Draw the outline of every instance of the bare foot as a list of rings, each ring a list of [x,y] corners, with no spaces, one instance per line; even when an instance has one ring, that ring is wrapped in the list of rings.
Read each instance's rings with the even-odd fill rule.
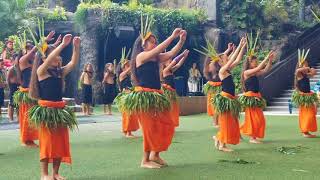
[[[21,145],[24,147],[33,148],[38,148],[39,146],[32,141],[28,141],[30,142],[24,142],[26,143]]]
[[[41,180],[54,180],[52,176],[43,176],[42,175]]]
[[[160,169],[161,167],[161,165],[151,161],[147,161],[149,162],[142,162],[141,164],[141,168],[152,169]]]
[[[317,136],[309,133],[305,133],[302,135],[306,138],[316,138]]]
[[[256,144],[262,144],[262,142],[256,139],[250,139],[249,143]]]
[[[66,179],[58,174],[54,175],[53,176],[54,180],[66,180]]]
[[[129,139],[133,139],[137,138],[137,137],[131,134],[129,136],[128,134],[124,136]]]
[[[215,128],[219,128],[219,125],[214,124],[213,127]]]
[[[168,166],[167,162],[162,159],[159,157],[152,157],[151,156],[150,161],[152,161],[156,163],[161,165],[162,166]]]
[[[219,150],[225,152],[233,152],[233,150],[226,147],[219,147]]]
[[[215,142],[214,146],[215,146],[216,149],[219,149],[219,142],[217,138],[215,137],[217,136],[213,136],[212,138]]]

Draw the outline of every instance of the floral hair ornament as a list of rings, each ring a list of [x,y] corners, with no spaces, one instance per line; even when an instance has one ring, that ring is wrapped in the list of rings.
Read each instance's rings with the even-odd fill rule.
[[[122,54],[120,62],[121,66],[121,68],[123,68],[125,64],[129,62],[128,58],[131,52],[131,50],[130,48],[128,52],[126,52],[126,47],[123,47],[122,50]]]
[[[246,35],[248,44],[247,49],[247,55],[248,57],[252,57],[256,55],[256,49],[259,38],[261,33],[260,34],[260,30],[258,30],[255,38],[253,37],[253,33],[251,32],[248,36],[248,34]]]
[[[39,18],[38,19],[38,28],[39,34],[38,34],[40,41],[39,39],[39,43],[37,40],[35,35],[31,29],[32,28],[28,27],[29,32],[31,35],[35,45],[40,53],[41,53],[42,58],[44,58],[47,56],[45,55],[47,48],[48,50],[48,45],[46,41],[46,38],[44,34],[44,21],[42,18],[41,22]]]
[[[302,52],[299,48],[298,51],[298,55],[299,67],[303,67],[302,66],[306,60],[307,57],[310,51],[310,49],[308,49],[305,53],[305,49],[302,50]]]
[[[214,47],[215,42],[213,45],[212,45],[208,39],[206,39],[206,47],[202,46],[201,46],[203,50],[202,51],[197,49],[193,49],[199,53],[208,57],[212,59],[211,60],[212,62],[216,62],[220,60],[218,59],[220,59],[218,54]]]
[[[142,40],[142,45],[144,45],[147,39],[151,37],[152,35],[151,28],[154,22],[153,16],[150,17],[150,19],[148,15],[146,18],[144,23],[143,15],[141,13],[141,27],[140,36]]]

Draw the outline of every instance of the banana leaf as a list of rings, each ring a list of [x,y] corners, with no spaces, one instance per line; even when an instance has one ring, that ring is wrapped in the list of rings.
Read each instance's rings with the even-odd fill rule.
[[[176,91],[172,91],[167,89],[163,87],[162,88],[163,92],[164,90],[164,94],[167,98],[168,99],[172,101],[177,101],[177,95]]]
[[[37,104],[37,100],[30,98],[27,92],[22,92],[18,90],[18,91],[15,92],[13,96],[14,105],[18,107],[20,103],[30,104],[34,105]]]
[[[242,96],[239,97],[238,100],[240,103],[242,107],[242,108],[251,107],[258,107],[264,109],[266,107],[266,103],[265,99],[256,97],[251,97],[242,95]]]
[[[240,114],[241,110],[241,106],[240,102],[236,99],[232,99],[225,97],[220,94],[218,94],[213,98],[211,99],[211,103],[212,103],[218,115],[227,112],[231,112],[234,117],[238,118]]]
[[[216,94],[221,92],[221,86],[211,86],[207,81],[207,83],[203,85],[203,91],[205,95],[212,94]]]

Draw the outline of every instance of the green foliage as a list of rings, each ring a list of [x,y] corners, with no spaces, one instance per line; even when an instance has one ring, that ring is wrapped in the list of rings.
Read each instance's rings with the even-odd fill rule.
[[[49,14],[46,19],[49,21],[58,21],[67,20],[66,12],[64,8],[62,7],[57,7],[50,13]]]
[[[206,16],[204,12],[199,10],[181,9],[161,9],[150,6],[141,5],[137,5],[133,2],[128,5],[121,5],[107,2],[103,2],[99,4],[87,3],[82,3],[79,5],[75,14],[75,21],[80,27],[84,27],[89,10],[102,10],[105,14],[103,21],[102,28],[106,29],[110,27],[114,27],[120,24],[124,24],[135,27],[136,29],[140,29],[140,20],[141,12],[144,16],[148,15],[153,17],[155,21],[154,26],[155,33],[157,34],[159,39],[161,40],[170,35],[174,28],[178,27],[182,27],[188,31],[188,33],[199,33],[202,31],[198,28],[206,21]]]
[[[4,42],[0,41],[0,53],[2,53],[5,47],[5,46]]]
[[[302,106],[308,107],[313,106],[319,103],[318,100],[317,94],[315,93],[314,93],[310,95],[303,95],[298,92],[299,91],[294,91],[292,95],[292,100],[293,104],[297,107]]]
[[[264,109],[266,107],[266,103],[265,99],[256,97],[251,97],[243,95],[238,98],[238,99],[240,103],[243,108],[250,107],[258,107]]]
[[[37,104],[37,100],[33,99],[29,97],[28,93],[24,92],[22,92],[18,90],[18,91],[15,92],[13,96],[13,99],[15,106],[19,106],[20,103],[33,104],[31,105],[36,104]]]
[[[203,90],[203,91],[205,95],[212,94],[216,94],[220,92],[221,92],[221,86],[211,86],[208,81],[205,85],[204,83]]]
[[[219,114],[226,112],[231,112],[234,117],[238,118],[240,114],[241,110],[241,105],[237,99],[232,99],[225,97],[220,94],[218,94],[213,98],[212,99],[212,104],[214,105],[215,111]]]
[[[30,123],[38,128],[42,126],[43,125],[48,128],[51,129],[62,127],[67,127],[71,130],[73,130],[78,127],[78,123],[76,119],[75,113],[73,112],[71,108],[67,107],[63,108],[54,108],[44,107],[37,105],[35,105],[28,111],[28,115],[30,120]]]

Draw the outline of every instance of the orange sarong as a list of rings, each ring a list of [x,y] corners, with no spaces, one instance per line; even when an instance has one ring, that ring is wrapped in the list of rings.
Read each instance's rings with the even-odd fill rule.
[[[170,112],[173,122],[174,126],[177,127],[179,126],[179,120],[180,112],[180,108],[178,103],[177,100],[171,100],[171,108]],[[163,87],[170,91],[175,92],[177,91],[169,85],[167,84],[162,84]]]
[[[213,104],[212,103],[211,98],[212,100],[212,96],[213,94],[212,93],[208,93],[207,98],[207,114],[210,116],[214,116],[215,113]]]
[[[258,138],[264,138],[265,132],[266,123],[262,108],[256,107],[246,107],[245,110],[245,120],[243,125],[241,126],[240,130],[242,134],[247,135],[251,137]],[[249,91],[244,94],[245,96],[262,98],[262,97],[260,93],[256,93]]]
[[[29,110],[33,105],[31,105],[24,103],[20,103],[19,106],[19,113],[18,117],[20,128],[20,139],[23,144],[24,144],[29,141],[39,140],[38,139],[38,129],[35,128],[30,126],[29,121],[28,115],[27,114]],[[30,88],[27,88],[19,87],[19,91],[26,93],[28,93],[29,89]]]
[[[159,112],[155,112],[149,111],[151,112],[141,112],[137,113],[137,116],[139,120],[142,129],[143,135],[143,141],[144,151],[147,152],[153,151],[155,152],[159,152],[166,151],[169,147],[172,141],[172,139],[174,135],[174,130],[175,130],[172,118],[171,119],[170,113],[169,111]],[[164,91],[155,89],[139,87],[135,87],[135,91],[153,92],[164,93],[162,92]]]
[[[224,112],[220,114],[219,114],[218,118],[219,126],[220,126],[219,131],[217,134],[217,139],[222,143],[228,144],[232,144],[234,145],[239,144],[240,140],[240,134],[238,117],[236,117],[231,113],[233,112]],[[221,92],[221,95],[225,97],[235,99],[236,97],[229,94],[225,92]]]
[[[61,157],[61,162],[68,163],[66,164],[71,164],[72,162],[70,150],[69,135],[69,129],[66,127],[61,127],[53,129],[50,129],[44,126],[42,126],[39,132],[39,136],[40,156],[40,160],[47,159],[48,159],[51,164],[55,158],[60,159]],[[42,100],[38,100],[38,104],[43,107],[62,108],[65,106],[65,102],[62,101],[56,102]]]
[[[124,133],[136,131],[139,129],[139,122],[137,116],[136,116],[132,114],[128,116],[127,113],[123,112],[122,115],[122,130]]]
[[[144,112],[138,113],[138,118],[142,129],[143,135],[143,139],[144,151],[147,152],[152,151],[159,152],[166,151],[169,147],[172,141],[172,140],[174,133],[174,125],[172,120],[170,116],[170,112],[168,111],[164,111],[166,112]]]
[[[315,106],[308,107],[304,106],[300,106],[299,109],[299,123],[300,129],[302,133],[312,132],[316,132],[317,130],[317,120],[316,116],[317,112],[317,107]]]

